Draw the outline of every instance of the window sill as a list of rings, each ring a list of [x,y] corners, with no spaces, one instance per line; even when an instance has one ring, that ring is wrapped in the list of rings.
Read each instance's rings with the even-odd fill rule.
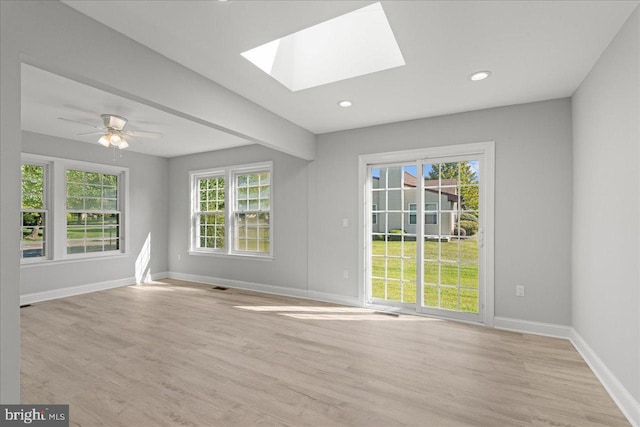
[[[43,267],[66,264],[91,261],[110,260],[116,259],[127,258],[129,254],[122,253],[122,254],[99,256],[87,256],[76,258],[68,258],[52,260],[46,260],[30,262],[25,262],[21,263],[20,267],[22,268]]]
[[[201,251],[189,250],[188,253],[189,255],[200,256],[207,256],[224,258],[233,259],[246,259],[262,261],[274,261],[274,257],[270,255],[261,255],[241,254],[231,253],[233,254],[215,252]]]

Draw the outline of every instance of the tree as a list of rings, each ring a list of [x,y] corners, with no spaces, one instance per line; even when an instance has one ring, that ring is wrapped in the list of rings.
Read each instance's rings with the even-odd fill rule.
[[[472,210],[477,211],[479,207],[479,200],[478,179],[477,174],[473,169],[468,161],[460,162],[433,164],[427,176],[429,180],[447,179],[455,179],[459,188],[460,193],[462,200],[462,209],[467,210]]]

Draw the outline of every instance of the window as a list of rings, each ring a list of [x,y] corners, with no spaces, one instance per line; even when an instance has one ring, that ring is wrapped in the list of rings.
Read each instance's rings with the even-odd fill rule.
[[[372,204],[372,225],[377,225],[378,221],[377,204]]]
[[[118,175],[107,174],[70,169],[66,173],[66,254],[77,254],[116,251],[120,250],[120,220],[121,214],[118,201]]]
[[[21,261],[23,265],[62,261],[74,261],[96,257],[119,255],[127,252],[125,236],[126,229],[127,187],[128,169],[119,167],[30,154],[22,154],[22,186],[21,240],[20,247]],[[59,197],[48,197],[52,193]]]
[[[200,253],[272,257],[271,223],[272,197],[271,185],[272,166],[270,162],[260,164],[230,167],[222,169],[191,172],[192,194],[192,221],[191,252]]]
[[[438,208],[438,204],[439,203],[436,202],[432,203],[426,203],[425,206],[425,225],[437,225],[438,223],[438,217],[437,212]]]
[[[433,203],[425,203],[425,225],[437,225],[437,212],[438,206],[437,201]],[[409,225],[416,225],[416,209],[417,205],[414,203],[409,203]]]
[[[220,250],[225,248],[225,179],[223,175],[215,175],[199,177],[196,180],[197,192],[196,211],[195,215],[196,223],[196,247],[203,249],[216,249]]]
[[[46,182],[47,168],[46,164],[23,163],[21,170],[21,207],[20,252],[22,260],[39,260],[44,259],[48,256],[47,245],[48,241],[47,237],[48,223]]]
[[[409,225],[415,225],[417,224],[416,217],[416,211],[417,205],[414,203],[409,203],[409,212],[410,210],[409,217]]]
[[[270,170],[247,173],[243,172],[234,174],[235,188],[234,224],[235,250],[240,252],[259,253],[270,253],[270,245]]]

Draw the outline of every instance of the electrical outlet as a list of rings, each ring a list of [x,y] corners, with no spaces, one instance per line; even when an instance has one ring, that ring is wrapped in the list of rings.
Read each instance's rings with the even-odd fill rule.
[[[349,226],[349,223],[348,218],[343,218],[342,221],[342,226],[345,227],[345,228]]]
[[[525,286],[523,285],[517,285],[516,288],[516,296],[519,297],[524,297],[525,295]]]
[[[345,270],[347,269],[343,270],[343,277],[344,279],[348,279],[349,277],[349,270]]]
[[[179,252],[177,255],[177,260],[180,261],[181,259],[181,255]]]

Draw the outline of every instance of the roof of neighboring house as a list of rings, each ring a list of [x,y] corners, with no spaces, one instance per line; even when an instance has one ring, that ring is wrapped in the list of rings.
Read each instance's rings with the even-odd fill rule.
[[[440,182],[441,188],[440,186],[440,191],[448,196],[448,200],[452,202],[457,202],[457,179],[441,179]],[[416,187],[417,183],[417,178],[413,175],[405,171],[404,174],[404,187]],[[425,190],[434,193],[438,193],[439,181],[435,180],[425,179]],[[436,187],[434,188],[427,188],[429,187]],[[451,186],[449,187],[443,187],[445,186]]]

